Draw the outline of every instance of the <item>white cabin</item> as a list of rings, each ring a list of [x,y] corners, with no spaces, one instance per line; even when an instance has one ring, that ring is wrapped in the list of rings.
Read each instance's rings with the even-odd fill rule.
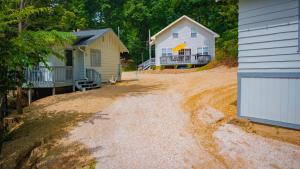
[[[196,65],[202,65],[206,64],[211,60],[215,58],[215,38],[219,37],[219,35],[211,30],[190,18],[186,16],[183,16],[178,19],[151,37],[150,45],[155,45],[155,59],[152,59],[152,65],[159,66],[163,65],[167,66],[174,65],[185,65],[189,64]],[[176,50],[177,47],[180,50]]]
[[[48,70],[44,65],[40,65],[33,69],[29,69],[25,71],[25,75],[29,88],[53,88],[53,93],[55,93],[55,88],[60,87],[71,86],[75,89],[82,90],[93,88],[100,87],[101,83],[106,82],[113,78],[121,80],[121,71],[120,54],[124,52],[128,52],[128,50],[111,28],[106,29],[92,30],[74,32],[73,35],[77,37],[73,45],[65,49],[64,53],[65,59],[61,60],[51,55],[48,60],[48,64],[52,70]]]

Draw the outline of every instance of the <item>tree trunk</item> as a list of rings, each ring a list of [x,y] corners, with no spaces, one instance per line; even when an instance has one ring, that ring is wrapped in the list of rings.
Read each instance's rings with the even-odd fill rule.
[[[16,108],[18,113],[21,114],[23,113],[22,104],[22,88],[19,86],[17,86],[16,104]],[[18,24],[18,29],[19,35],[22,31],[22,22],[21,20]],[[21,11],[24,7],[24,0],[20,0],[19,8]]]
[[[4,120],[3,122],[4,117],[4,113],[3,108],[5,103],[4,102],[4,95],[3,97],[2,93],[0,93],[0,154],[2,150],[2,141],[4,137]]]
[[[17,87],[16,103],[16,108],[18,113],[21,114],[23,113],[22,100],[22,88],[21,87]]]
[[[4,117],[4,112],[5,100],[5,96],[1,94],[0,95],[0,133],[3,134],[2,131],[3,133],[4,127],[3,119]],[[1,139],[1,135],[0,137]]]

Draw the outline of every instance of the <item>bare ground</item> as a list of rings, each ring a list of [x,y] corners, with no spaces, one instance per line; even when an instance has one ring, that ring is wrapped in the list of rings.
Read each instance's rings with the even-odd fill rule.
[[[122,74],[124,81],[115,86],[106,86],[100,89],[84,92],[80,92],[49,97],[38,101],[28,108],[28,117],[44,116],[61,117],[62,113],[81,115],[70,118],[65,118],[55,125],[69,135],[62,139],[56,136],[57,130],[48,130],[52,139],[48,139],[53,144],[47,144],[32,152],[33,156],[42,156],[42,158],[29,158],[31,162],[36,162],[38,168],[78,168],[91,167],[91,163],[97,168],[300,168],[300,132],[282,128],[252,123],[236,118],[236,69],[220,67],[206,71],[196,72],[192,70],[187,71],[181,70],[150,71],[137,74],[132,72]],[[12,145],[22,142],[24,133],[19,131],[18,137],[7,143],[4,149],[13,154]],[[64,120],[72,123],[68,125],[59,125]],[[35,137],[34,131],[24,130]],[[47,134],[39,134],[37,138],[41,137]]]
[[[300,156],[300,147],[289,143],[285,143],[249,133],[232,124],[226,124],[235,120],[241,122],[235,118],[236,106],[236,70],[220,67],[212,70],[200,72],[179,73],[175,71],[158,73],[149,72],[138,75],[138,84],[159,85],[164,86],[158,90],[149,91],[141,95],[129,94],[117,100],[89,121],[81,123],[79,127],[72,131],[68,139],[82,142],[90,148],[94,149],[93,154],[97,161],[96,168],[242,168],[298,168]],[[124,79],[133,79],[137,77],[135,73],[126,73]],[[258,142],[260,150],[254,151]],[[279,162],[275,159],[286,160],[286,162]],[[300,132],[294,131],[296,137]],[[295,145],[298,138],[294,137]]]

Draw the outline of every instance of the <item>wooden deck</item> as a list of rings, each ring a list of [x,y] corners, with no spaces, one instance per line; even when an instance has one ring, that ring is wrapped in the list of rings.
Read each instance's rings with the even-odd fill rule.
[[[185,65],[189,64],[198,65],[204,65],[210,62],[211,60],[211,56],[209,55],[201,55],[197,54],[195,55],[180,55],[164,56],[160,57],[160,64],[163,65]]]
[[[36,88],[52,88],[57,87],[72,86],[73,84],[73,67],[71,66],[50,66],[50,69],[44,66],[39,66],[32,69],[29,69],[25,70],[25,78],[27,82],[25,86],[25,87]]]

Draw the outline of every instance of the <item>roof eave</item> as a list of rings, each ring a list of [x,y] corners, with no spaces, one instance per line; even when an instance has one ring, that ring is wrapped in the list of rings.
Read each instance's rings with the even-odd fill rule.
[[[160,31],[151,37],[151,41],[152,39],[154,45],[156,38],[156,37],[171,27],[181,20],[185,18],[194,23],[198,26],[202,28],[212,34],[215,38],[219,38],[221,36],[208,28],[197,22],[185,15],[183,15],[183,16],[179,18]]]

